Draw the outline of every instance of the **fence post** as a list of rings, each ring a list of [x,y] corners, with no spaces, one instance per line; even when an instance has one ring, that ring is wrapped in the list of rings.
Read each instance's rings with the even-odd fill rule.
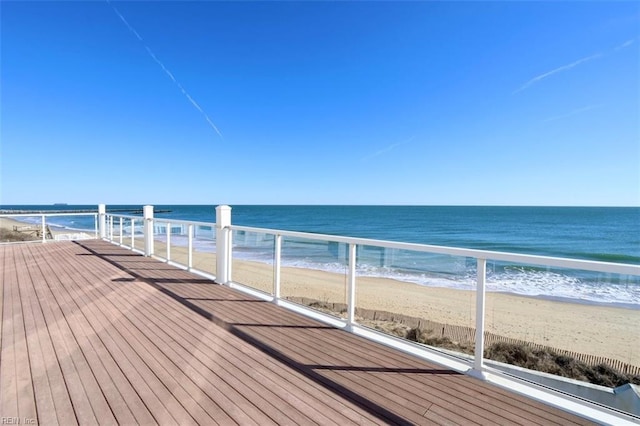
[[[170,247],[171,243],[171,223],[167,221],[166,228],[166,260],[168,263],[171,259],[171,251]]]
[[[357,248],[356,244],[350,243],[348,247],[348,269],[347,292],[347,309],[348,311],[347,326],[350,331],[355,323],[356,283],[356,258]]]
[[[193,266],[193,224],[189,224],[187,229],[188,237],[188,257],[187,261],[188,265],[188,270],[191,270]]]
[[[227,205],[221,205],[216,208],[216,282],[219,284],[228,284],[231,277],[231,231],[228,226],[231,226],[231,207]]]
[[[46,241],[46,219],[44,214],[43,213],[41,220],[42,241],[44,244]]]
[[[483,371],[484,334],[485,304],[485,292],[486,270],[486,259],[477,258],[477,277],[476,300],[476,328],[474,356],[474,365],[472,369],[469,373],[478,378],[484,379],[485,375]]]
[[[153,214],[154,208],[151,204],[143,207],[143,213],[144,221],[143,225],[144,235],[144,255],[148,257],[154,255],[153,222]]]
[[[98,224],[99,235],[100,239],[104,239],[106,236],[106,205],[104,204],[99,204],[98,208],[98,212],[99,218]]]
[[[274,301],[276,302],[280,299],[281,293],[281,262],[282,240],[282,235],[277,234],[275,235],[274,264]]]

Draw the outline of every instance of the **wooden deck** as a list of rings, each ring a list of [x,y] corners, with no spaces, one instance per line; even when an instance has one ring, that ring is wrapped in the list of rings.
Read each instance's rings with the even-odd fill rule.
[[[585,420],[339,330],[149,258],[144,257],[102,241],[0,245],[1,312],[0,413],[3,424],[156,424],[340,424],[589,424]]]

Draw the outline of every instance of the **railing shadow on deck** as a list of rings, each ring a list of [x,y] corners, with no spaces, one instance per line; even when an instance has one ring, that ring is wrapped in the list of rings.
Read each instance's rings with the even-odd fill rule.
[[[388,422],[398,424],[411,424],[406,419],[350,389],[346,386],[323,375],[318,371],[383,372],[387,373],[433,375],[462,375],[454,371],[446,369],[392,368],[353,366],[312,365],[299,362],[279,350],[267,340],[258,339],[238,327],[270,326],[264,325],[237,323],[230,323],[223,320],[214,313],[195,304],[190,300],[201,300],[182,297],[162,285],[172,283],[190,284],[194,283],[201,284],[205,282],[210,285],[219,285],[210,280],[204,280],[199,278],[174,280],[170,279],[147,277],[140,273],[133,267],[110,257],[120,257],[122,253],[102,253],[80,240],[74,243],[106,262],[125,272],[130,275],[136,280],[146,283],[196,313],[269,356],[300,373],[326,389],[341,396],[350,401],[374,416]],[[331,327],[323,325],[300,325],[291,328],[310,329],[323,329],[340,332],[344,332]],[[247,298],[233,302],[265,303],[269,302]],[[283,328],[279,325],[269,325],[275,328]],[[143,259],[143,255],[136,255]],[[127,279],[118,279],[124,281]]]

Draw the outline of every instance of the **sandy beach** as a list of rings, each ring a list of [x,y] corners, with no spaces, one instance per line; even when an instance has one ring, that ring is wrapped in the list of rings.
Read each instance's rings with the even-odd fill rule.
[[[14,225],[15,226],[24,226],[25,224],[26,223],[13,219],[4,217],[0,217],[0,228],[2,228],[8,230],[13,230]]]
[[[0,228],[6,232],[13,233],[18,232],[27,240],[36,240],[41,239],[41,236],[36,233],[36,228],[38,231],[42,228],[39,225],[26,223],[21,221],[10,218],[0,217]],[[22,231],[15,231],[20,230]]]

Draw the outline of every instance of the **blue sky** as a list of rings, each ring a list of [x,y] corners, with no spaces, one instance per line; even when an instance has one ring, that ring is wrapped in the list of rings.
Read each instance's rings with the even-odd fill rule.
[[[558,205],[640,205],[640,3],[634,2],[335,2],[1,2],[1,95],[0,204],[80,203],[135,204],[349,204]]]

